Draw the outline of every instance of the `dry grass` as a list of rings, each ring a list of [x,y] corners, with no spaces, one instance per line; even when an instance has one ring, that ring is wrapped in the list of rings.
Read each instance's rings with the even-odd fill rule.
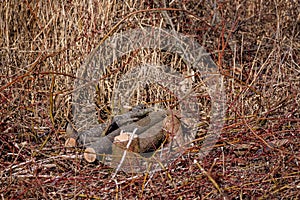
[[[257,0],[243,1],[236,0],[226,1],[138,1],[125,1],[121,3],[115,0],[103,1],[31,1],[3,0],[0,5],[0,45],[1,49],[0,86],[0,194],[2,199],[69,199],[74,198],[159,199],[163,198],[178,199],[184,198],[215,199],[249,199],[253,198],[270,199],[298,199],[300,184],[299,150],[300,144],[300,66],[300,26],[299,3],[293,0],[261,1]],[[165,28],[172,28],[196,39],[209,52],[225,79],[228,109],[220,139],[210,154],[199,163],[195,163],[200,145],[196,145],[164,170],[156,173],[132,175],[120,173],[112,180],[112,169],[100,163],[88,164],[81,158],[81,149],[64,149],[65,134],[64,129],[67,120],[71,119],[71,96],[74,78],[77,70],[103,37],[121,20],[124,20],[112,33],[117,33],[133,28],[150,25]],[[153,99],[135,95],[131,103],[143,101],[157,102],[166,107],[164,100],[173,96],[154,85],[149,91]],[[113,66],[129,67],[141,61],[151,60],[155,52],[145,51],[132,54]],[[185,67],[182,60],[160,52],[155,55],[155,62],[166,63],[184,74]],[[109,87],[99,84],[101,88],[106,88],[108,92],[98,95],[97,104],[108,106],[110,102]],[[109,107],[102,112],[104,119],[109,116]],[[210,104],[202,100],[202,107]],[[130,56],[136,59],[128,62]],[[173,9],[160,9],[165,7]]]

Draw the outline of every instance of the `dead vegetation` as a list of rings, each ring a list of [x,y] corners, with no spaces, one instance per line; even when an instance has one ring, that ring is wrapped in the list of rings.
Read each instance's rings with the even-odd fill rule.
[[[300,63],[300,5],[298,1],[290,0],[264,1],[257,0],[241,1],[237,0],[225,1],[122,1],[111,0],[107,1],[31,1],[3,0],[0,5],[0,59],[1,63],[0,72],[0,194],[2,199],[83,199],[87,198],[104,199],[108,198],[125,199],[186,199],[190,198],[207,199],[245,199],[258,198],[265,199],[299,199],[300,177],[299,163],[300,131]],[[227,109],[224,127],[218,142],[208,156],[200,160],[197,153],[201,147],[201,143],[195,145],[164,170],[155,173],[127,174],[120,172],[112,179],[113,170],[99,162],[90,164],[82,159],[82,148],[68,149],[64,148],[65,136],[65,126],[68,120],[72,120],[71,110],[73,83],[77,71],[100,41],[110,35],[131,29],[152,26],[175,30],[195,39],[208,51],[224,77],[226,88]],[[181,59],[161,52],[157,54],[148,50],[141,52],[133,52],[118,63],[113,64],[110,69],[133,66],[138,62],[151,60],[155,54],[155,62],[161,62],[184,74],[185,66]],[[133,95],[132,104],[143,101],[149,102],[166,107],[172,103],[164,101],[177,97],[156,86],[150,86],[148,90],[140,91],[143,95]],[[110,88],[115,82],[100,82],[98,86],[104,93],[99,92],[96,101],[102,121],[110,116]],[[209,99],[199,99],[199,104],[206,111],[200,119],[207,120]],[[116,76],[124,71],[120,70],[107,76]]]

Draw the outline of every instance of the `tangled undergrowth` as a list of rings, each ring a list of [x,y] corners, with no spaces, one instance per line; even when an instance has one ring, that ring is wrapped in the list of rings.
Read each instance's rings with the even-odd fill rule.
[[[102,199],[110,198],[123,199],[250,199],[254,198],[269,199],[298,199],[300,184],[299,150],[300,144],[300,69],[299,65],[300,55],[300,3],[292,0],[262,1],[255,0],[243,1],[236,0],[224,1],[213,0],[203,1],[154,1],[146,0],[138,1],[77,1],[30,1],[4,0],[0,5],[0,45],[1,49],[0,86],[0,194],[2,199],[83,199],[87,198]],[[200,143],[196,143],[162,171],[142,174],[128,174],[120,172],[113,178],[114,170],[100,162],[89,164],[82,158],[81,148],[68,149],[64,147],[66,123],[72,121],[72,99],[73,85],[77,71],[100,41],[112,35],[131,29],[153,26],[177,31],[194,39],[210,53],[224,79],[227,104],[226,115],[220,137],[213,149],[203,160],[199,158]],[[185,75],[188,71],[182,58],[162,52],[146,50],[142,52],[131,52],[120,61],[111,66],[110,70],[119,69],[112,74],[106,73],[106,77],[112,75],[111,81],[98,82],[99,91],[95,102],[98,106],[101,119],[107,119],[111,113],[110,103],[114,77],[126,72],[125,68],[141,61],[147,61],[155,58],[154,63],[160,62]],[[149,86],[148,90],[141,90],[140,96],[133,94],[132,105],[141,101],[168,107],[167,99],[177,97],[156,86]],[[199,102],[203,115],[198,117],[209,122],[209,98],[199,89],[199,93],[203,94]],[[204,125],[201,130],[201,138],[207,127]],[[201,79],[191,72],[197,82]]]

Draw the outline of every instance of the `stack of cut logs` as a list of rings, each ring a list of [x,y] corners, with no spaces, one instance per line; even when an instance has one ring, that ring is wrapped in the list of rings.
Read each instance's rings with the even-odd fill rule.
[[[181,144],[183,141],[181,126],[178,111],[172,110],[167,111],[163,110],[156,110],[153,108],[145,108],[140,106],[136,106],[130,111],[114,117],[109,125],[105,124],[101,124],[86,131],[80,132],[75,131],[71,124],[68,124],[66,131],[68,135],[65,145],[67,147],[73,147],[79,144],[86,148],[84,152],[84,158],[89,162],[93,162],[97,159],[101,161],[102,155],[109,154],[115,155],[117,157],[122,151],[126,150],[133,154],[136,154],[155,151],[161,147],[162,145],[171,141]]]

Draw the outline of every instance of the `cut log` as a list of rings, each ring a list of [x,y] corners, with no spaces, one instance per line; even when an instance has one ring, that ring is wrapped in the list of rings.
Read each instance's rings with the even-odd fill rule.
[[[139,134],[140,146],[140,153],[144,153],[157,150],[158,149],[163,145],[172,142],[174,143],[173,147],[177,146],[178,147],[183,144],[183,136],[181,127],[181,123],[179,119],[175,114],[169,113],[170,114],[166,117],[165,117],[163,121],[156,124],[144,132],[140,135]]]
[[[76,139],[71,137],[69,139],[68,137],[66,141],[65,142],[65,147],[68,147],[66,148],[71,147],[75,147],[76,145]]]
[[[93,142],[97,141],[101,136],[105,128],[106,124],[100,124],[84,132],[79,133],[71,126],[73,125],[68,124],[66,129],[67,139],[65,143],[65,147],[75,147],[77,144],[78,143],[84,146],[86,146]]]
[[[139,139],[140,145],[139,143],[140,148],[140,152],[138,153],[143,153],[153,151],[158,149],[167,137],[167,136],[163,130],[162,129],[163,125],[163,121],[159,121],[159,122],[152,126],[148,129],[143,132],[143,133],[139,135]]]
[[[115,137],[112,147],[112,164],[111,162],[112,167],[115,167],[127,171],[134,172],[137,165],[138,166],[139,164],[139,158],[140,156],[135,153],[139,152],[139,139],[137,134],[131,133],[122,132],[120,135]]]
[[[84,154],[84,159],[88,162],[92,163],[93,162],[97,159],[97,155],[94,149],[92,148],[86,148]]]
[[[91,154],[95,155],[94,157],[93,155],[93,159],[85,159],[89,162],[94,162],[94,158],[102,161],[103,155],[107,154],[111,154],[111,150],[112,144],[111,140],[106,136],[107,137],[102,137],[100,138],[96,141],[88,145],[84,153],[85,154]]]
[[[117,146],[122,149],[134,152],[139,152],[139,140],[138,135],[134,134],[135,135],[130,135],[134,133],[124,132],[122,132],[120,135],[115,137],[113,142],[114,146]],[[129,141],[130,143],[130,144],[128,148],[127,147]],[[132,138],[132,141],[129,140]],[[114,154],[114,149],[113,152]]]
[[[90,129],[85,131],[78,134],[78,141],[84,146],[85,146],[90,143],[96,141],[94,140],[98,140],[95,138],[100,138],[102,135],[104,130],[107,125],[108,124],[103,123],[102,124],[98,124],[98,125],[93,127]]]
[[[78,133],[77,132],[73,127],[71,123],[68,123],[66,129],[66,136],[67,138],[65,142],[65,147],[75,147],[76,145],[76,141],[78,137]]]

